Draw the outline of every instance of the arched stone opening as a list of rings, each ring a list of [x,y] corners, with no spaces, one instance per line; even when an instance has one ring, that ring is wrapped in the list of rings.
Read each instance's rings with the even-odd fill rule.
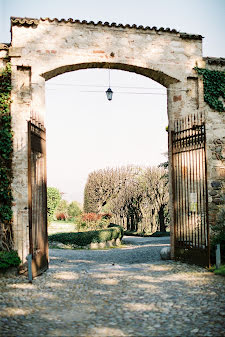
[[[13,222],[15,247],[24,262],[29,249],[29,179],[28,169],[29,131],[27,123],[31,122],[34,128],[40,128],[36,131],[41,133],[45,126],[45,81],[53,77],[66,72],[80,69],[95,68],[109,68],[130,71],[146,76],[158,82],[167,88],[168,116],[170,128],[170,144],[169,151],[171,191],[172,200],[171,207],[172,223],[174,212],[174,195],[172,191],[172,152],[171,133],[174,129],[174,121],[193,115],[200,114],[205,116],[205,128],[207,135],[205,143],[205,148],[208,158],[207,165],[209,174],[206,178],[211,194],[205,193],[209,198],[209,214],[212,225],[219,206],[223,204],[222,198],[214,197],[217,190],[224,191],[224,166],[223,155],[217,156],[216,144],[225,144],[224,126],[225,122],[223,115],[211,109],[204,101],[203,83],[194,70],[195,66],[213,69],[224,70],[224,60],[204,59],[202,55],[202,36],[181,33],[174,30],[111,24],[101,22],[97,24],[72,20],[11,18],[12,41],[10,46],[3,46],[0,66],[4,65],[5,57],[10,58],[12,66],[12,103],[11,107],[12,127],[14,135],[13,170],[14,175],[12,187],[14,199],[13,210],[14,217]],[[174,250],[174,236],[172,231],[172,247]],[[185,199],[188,204],[190,196]]]
[[[97,62],[95,63],[85,63],[69,65],[62,66],[58,68],[50,70],[40,75],[46,80],[46,81],[54,77],[64,73],[83,69],[97,68],[102,69],[114,69],[126,71],[135,73],[149,78],[157,82],[166,87],[168,87],[171,85],[179,82],[179,80],[157,70],[147,68],[139,67],[135,65],[116,63]]]

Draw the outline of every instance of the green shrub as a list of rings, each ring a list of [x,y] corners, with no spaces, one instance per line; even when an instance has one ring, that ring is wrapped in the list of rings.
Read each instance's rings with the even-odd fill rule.
[[[116,227],[120,229],[122,234],[122,238],[124,235],[124,228],[122,226],[112,223],[111,222],[108,226],[108,228],[111,228]]]
[[[82,212],[77,202],[75,201],[74,201],[70,203],[68,207],[68,214],[70,217],[74,217],[79,216]]]
[[[210,271],[215,273],[213,274],[225,276],[225,265],[221,265],[217,270],[215,265],[214,265],[210,267],[209,270]]]
[[[220,244],[221,256],[221,260],[224,264],[225,262],[225,208],[224,208],[222,209],[221,209],[218,215],[217,221],[216,225],[212,227],[212,232],[210,245],[211,247],[211,260],[214,264],[215,263],[216,249],[216,245],[219,244]]]
[[[114,228],[110,228],[96,231],[81,232],[73,233],[62,233],[54,234],[49,236],[49,242],[59,242],[64,244],[68,244],[81,246],[85,246],[94,242],[101,243],[99,242],[104,242],[119,238],[122,239],[123,235],[123,233],[122,229],[117,227],[112,227]]]
[[[214,270],[214,272],[216,275],[220,275],[225,276],[225,265],[221,265],[220,268]]]
[[[20,258],[19,257],[17,252],[12,250],[10,251],[0,251],[0,269],[3,270],[8,269],[10,267],[17,267],[21,262]]]

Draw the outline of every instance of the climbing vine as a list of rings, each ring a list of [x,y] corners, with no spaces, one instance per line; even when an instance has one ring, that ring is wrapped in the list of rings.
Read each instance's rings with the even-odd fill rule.
[[[224,112],[225,110],[225,106],[221,100],[219,99],[225,99],[225,72],[222,71],[212,70],[201,68],[195,67],[194,69],[196,70],[198,74],[203,76],[204,94],[204,101],[209,104],[210,107],[215,110],[220,112]]]
[[[0,250],[4,250],[8,251],[12,249],[13,242],[12,233],[12,194],[11,190],[12,172],[11,166],[12,160],[12,141],[11,118],[10,112],[11,94],[11,70],[10,63],[7,63],[5,68],[0,75]]]

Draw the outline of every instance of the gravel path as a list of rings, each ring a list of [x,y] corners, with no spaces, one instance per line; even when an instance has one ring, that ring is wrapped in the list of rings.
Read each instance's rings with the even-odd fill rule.
[[[171,261],[161,261],[159,254],[162,247],[169,245],[169,238],[145,238],[125,237],[124,242],[128,245],[124,249],[96,250],[64,250],[54,249],[50,250],[50,269],[30,284],[25,277],[4,278],[0,279],[0,336],[20,337],[27,336],[38,337],[44,336],[107,337],[128,336],[132,337],[141,336],[147,337],[154,336],[179,336],[183,337],[196,336],[224,336],[225,308],[225,279],[221,276],[216,276],[199,267]]]

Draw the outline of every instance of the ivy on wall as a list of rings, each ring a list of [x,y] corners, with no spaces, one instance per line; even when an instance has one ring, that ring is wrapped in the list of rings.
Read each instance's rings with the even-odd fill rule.
[[[11,94],[11,70],[10,63],[7,63],[5,68],[1,74],[0,72],[0,250],[4,250],[8,251],[12,249],[13,244],[12,233],[12,194],[11,190],[12,172],[11,166],[12,160],[12,154],[13,148],[12,141],[11,118],[10,112]]]
[[[204,94],[204,101],[209,104],[210,107],[215,110],[219,112],[224,112],[225,110],[225,106],[221,100],[218,99],[221,98],[225,99],[225,72],[221,71],[205,69],[206,68],[201,68],[195,67],[194,69],[196,70],[198,74],[203,76]]]

